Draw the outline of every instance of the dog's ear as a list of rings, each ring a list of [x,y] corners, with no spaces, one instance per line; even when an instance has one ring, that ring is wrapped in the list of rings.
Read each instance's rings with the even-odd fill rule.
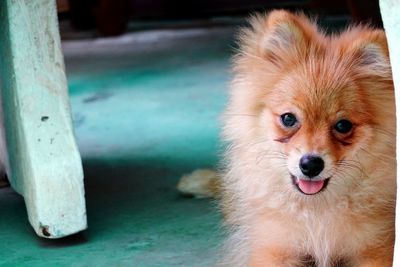
[[[358,27],[350,31],[349,35],[359,35],[352,42],[344,43],[353,55],[355,59],[356,65],[361,69],[363,73],[375,76],[377,75],[379,76],[391,78],[390,73],[390,67],[389,52],[386,38],[385,34],[383,30],[366,30],[362,27]]]
[[[301,57],[301,56],[306,54],[311,39],[318,35],[318,30],[314,23],[309,20],[304,14],[297,14],[297,15],[281,10],[271,12],[265,16],[255,15],[250,22],[253,28],[253,32],[258,36],[258,56],[268,60],[276,64],[282,63],[283,61]],[[314,39],[312,43],[317,43]]]
[[[360,54],[359,56],[360,60],[359,64],[366,65],[374,69],[379,69],[382,65],[387,66],[389,63],[389,53],[385,33],[381,30],[375,30],[364,36],[363,35],[364,42],[361,41],[360,48]]]

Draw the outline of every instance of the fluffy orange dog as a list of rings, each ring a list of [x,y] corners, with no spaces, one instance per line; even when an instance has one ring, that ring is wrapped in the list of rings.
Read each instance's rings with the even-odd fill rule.
[[[387,45],[384,32],[361,26],[351,27],[339,35],[328,36],[319,30],[315,24],[302,15],[296,15],[283,11],[275,11],[265,16],[256,16],[251,19],[251,27],[242,31],[240,38],[240,51],[234,61],[234,78],[231,85],[230,99],[225,115],[224,138],[229,144],[226,156],[226,170],[222,178],[223,204],[228,223],[233,229],[227,244],[228,255],[222,264],[228,266],[261,266],[265,267],[282,266],[391,266],[394,240],[395,175],[396,171],[395,154],[395,110],[394,93]]]

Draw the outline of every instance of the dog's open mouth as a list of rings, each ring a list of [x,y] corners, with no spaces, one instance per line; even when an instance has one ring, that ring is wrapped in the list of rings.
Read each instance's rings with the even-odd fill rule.
[[[313,195],[318,193],[324,190],[328,184],[330,179],[331,178],[329,178],[322,180],[315,181],[303,179],[298,178],[293,175],[291,175],[292,181],[293,183],[300,192],[307,195]]]

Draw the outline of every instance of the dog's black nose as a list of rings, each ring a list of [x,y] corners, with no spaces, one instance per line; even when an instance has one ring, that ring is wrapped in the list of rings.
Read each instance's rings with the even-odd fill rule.
[[[300,160],[299,166],[303,174],[309,177],[310,178],[312,178],[316,176],[321,173],[324,168],[324,162],[322,158],[318,156],[309,154],[308,155],[304,155]]]

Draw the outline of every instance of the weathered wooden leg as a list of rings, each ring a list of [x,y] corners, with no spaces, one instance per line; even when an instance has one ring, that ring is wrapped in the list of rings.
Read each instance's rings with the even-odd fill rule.
[[[87,227],[84,192],[82,164],[75,140],[71,119],[66,79],[59,35],[55,0],[0,0],[0,74],[7,144],[10,166],[10,178],[12,187],[24,197],[30,222],[37,234],[42,237],[51,238],[60,238],[83,230]]]
[[[400,16],[400,6],[398,0],[379,0],[382,18],[388,42],[391,63],[395,90],[397,113],[397,156],[400,156],[400,118],[399,114],[400,106]],[[400,192],[399,179],[400,169],[398,166],[397,171],[397,179],[398,183],[397,190],[396,222],[396,235],[394,257],[393,266],[400,266]]]

